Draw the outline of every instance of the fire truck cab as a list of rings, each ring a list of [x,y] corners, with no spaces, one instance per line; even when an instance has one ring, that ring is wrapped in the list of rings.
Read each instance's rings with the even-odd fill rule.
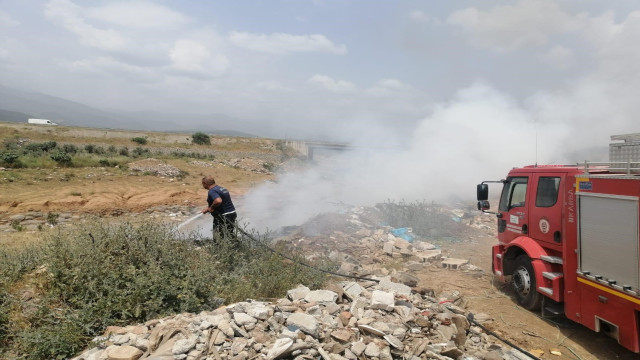
[[[564,314],[568,318],[598,332],[602,332],[616,339],[621,345],[640,354],[640,238],[639,234],[640,168],[633,168],[630,163],[586,163],[572,166],[529,166],[512,169],[505,180],[485,181],[477,186],[478,209],[497,215],[498,244],[492,247],[492,266],[494,274],[504,282],[509,275],[519,305],[531,310],[541,309],[543,316]],[[503,183],[497,212],[491,212],[488,197],[488,183]]]

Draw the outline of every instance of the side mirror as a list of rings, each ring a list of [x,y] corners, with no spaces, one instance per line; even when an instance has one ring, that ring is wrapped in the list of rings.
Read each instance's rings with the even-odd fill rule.
[[[477,185],[477,200],[480,201],[484,201],[488,200],[488,185],[483,183]]]
[[[477,204],[478,210],[482,211],[486,211],[490,209],[490,204],[488,200],[481,200],[480,202],[479,200]]]

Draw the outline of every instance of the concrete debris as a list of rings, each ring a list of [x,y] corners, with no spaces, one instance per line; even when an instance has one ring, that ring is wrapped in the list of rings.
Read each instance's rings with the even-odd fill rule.
[[[483,359],[500,358],[510,360],[518,359],[518,355],[496,343],[479,328],[470,326],[463,309],[456,308],[454,313],[449,310],[450,304],[440,304],[437,299],[412,292],[400,294],[385,290],[390,287],[364,282],[345,281],[327,287],[343,289],[340,297],[336,291],[323,290],[307,291],[302,286],[288,291],[288,297],[270,303],[251,301],[232,304],[213,311],[196,314],[182,314],[122,328],[109,327],[105,335],[96,339],[98,346],[86,351],[74,360],[111,359],[208,359],[212,360],[231,359],[237,360],[260,359],[274,360],[283,358],[310,359],[357,359],[363,356],[382,360],[398,358],[415,359]],[[406,286],[387,279],[388,283],[397,287]]]

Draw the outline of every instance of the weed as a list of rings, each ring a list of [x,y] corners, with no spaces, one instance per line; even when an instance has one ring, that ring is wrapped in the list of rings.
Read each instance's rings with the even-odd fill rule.
[[[51,225],[56,225],[58,222],[59,215],[58,213],[50,212],[47,215],[46,222]]]
[[[23,231],[24,229],[23,225],[20,224],[20,221],[15,220],[11,222],[11,226],[14,230],[19,231]]]

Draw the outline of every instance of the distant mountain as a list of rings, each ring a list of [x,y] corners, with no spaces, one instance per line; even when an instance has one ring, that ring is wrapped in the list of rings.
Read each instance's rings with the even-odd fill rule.
[[[177,113],[173,114],[148,111],[130,112],[98,109],[76,102],[44,94],[24,91],[0,86],[0,121],[25,122],[29,118],[45,118],[62,125],[135,130],[175,131],[186,132],[194,132],[198,131],[223,135],[253,137],[257,135],[267,136],[259,129],[264,128],[261,122],[241,119],[221,114],[197,114]]]
[[[36,116],[32,116],[21,112],[4,110],[0,109],[0,121],[9,122],[11,122],[26,123],[29,118],[33,118]]]

